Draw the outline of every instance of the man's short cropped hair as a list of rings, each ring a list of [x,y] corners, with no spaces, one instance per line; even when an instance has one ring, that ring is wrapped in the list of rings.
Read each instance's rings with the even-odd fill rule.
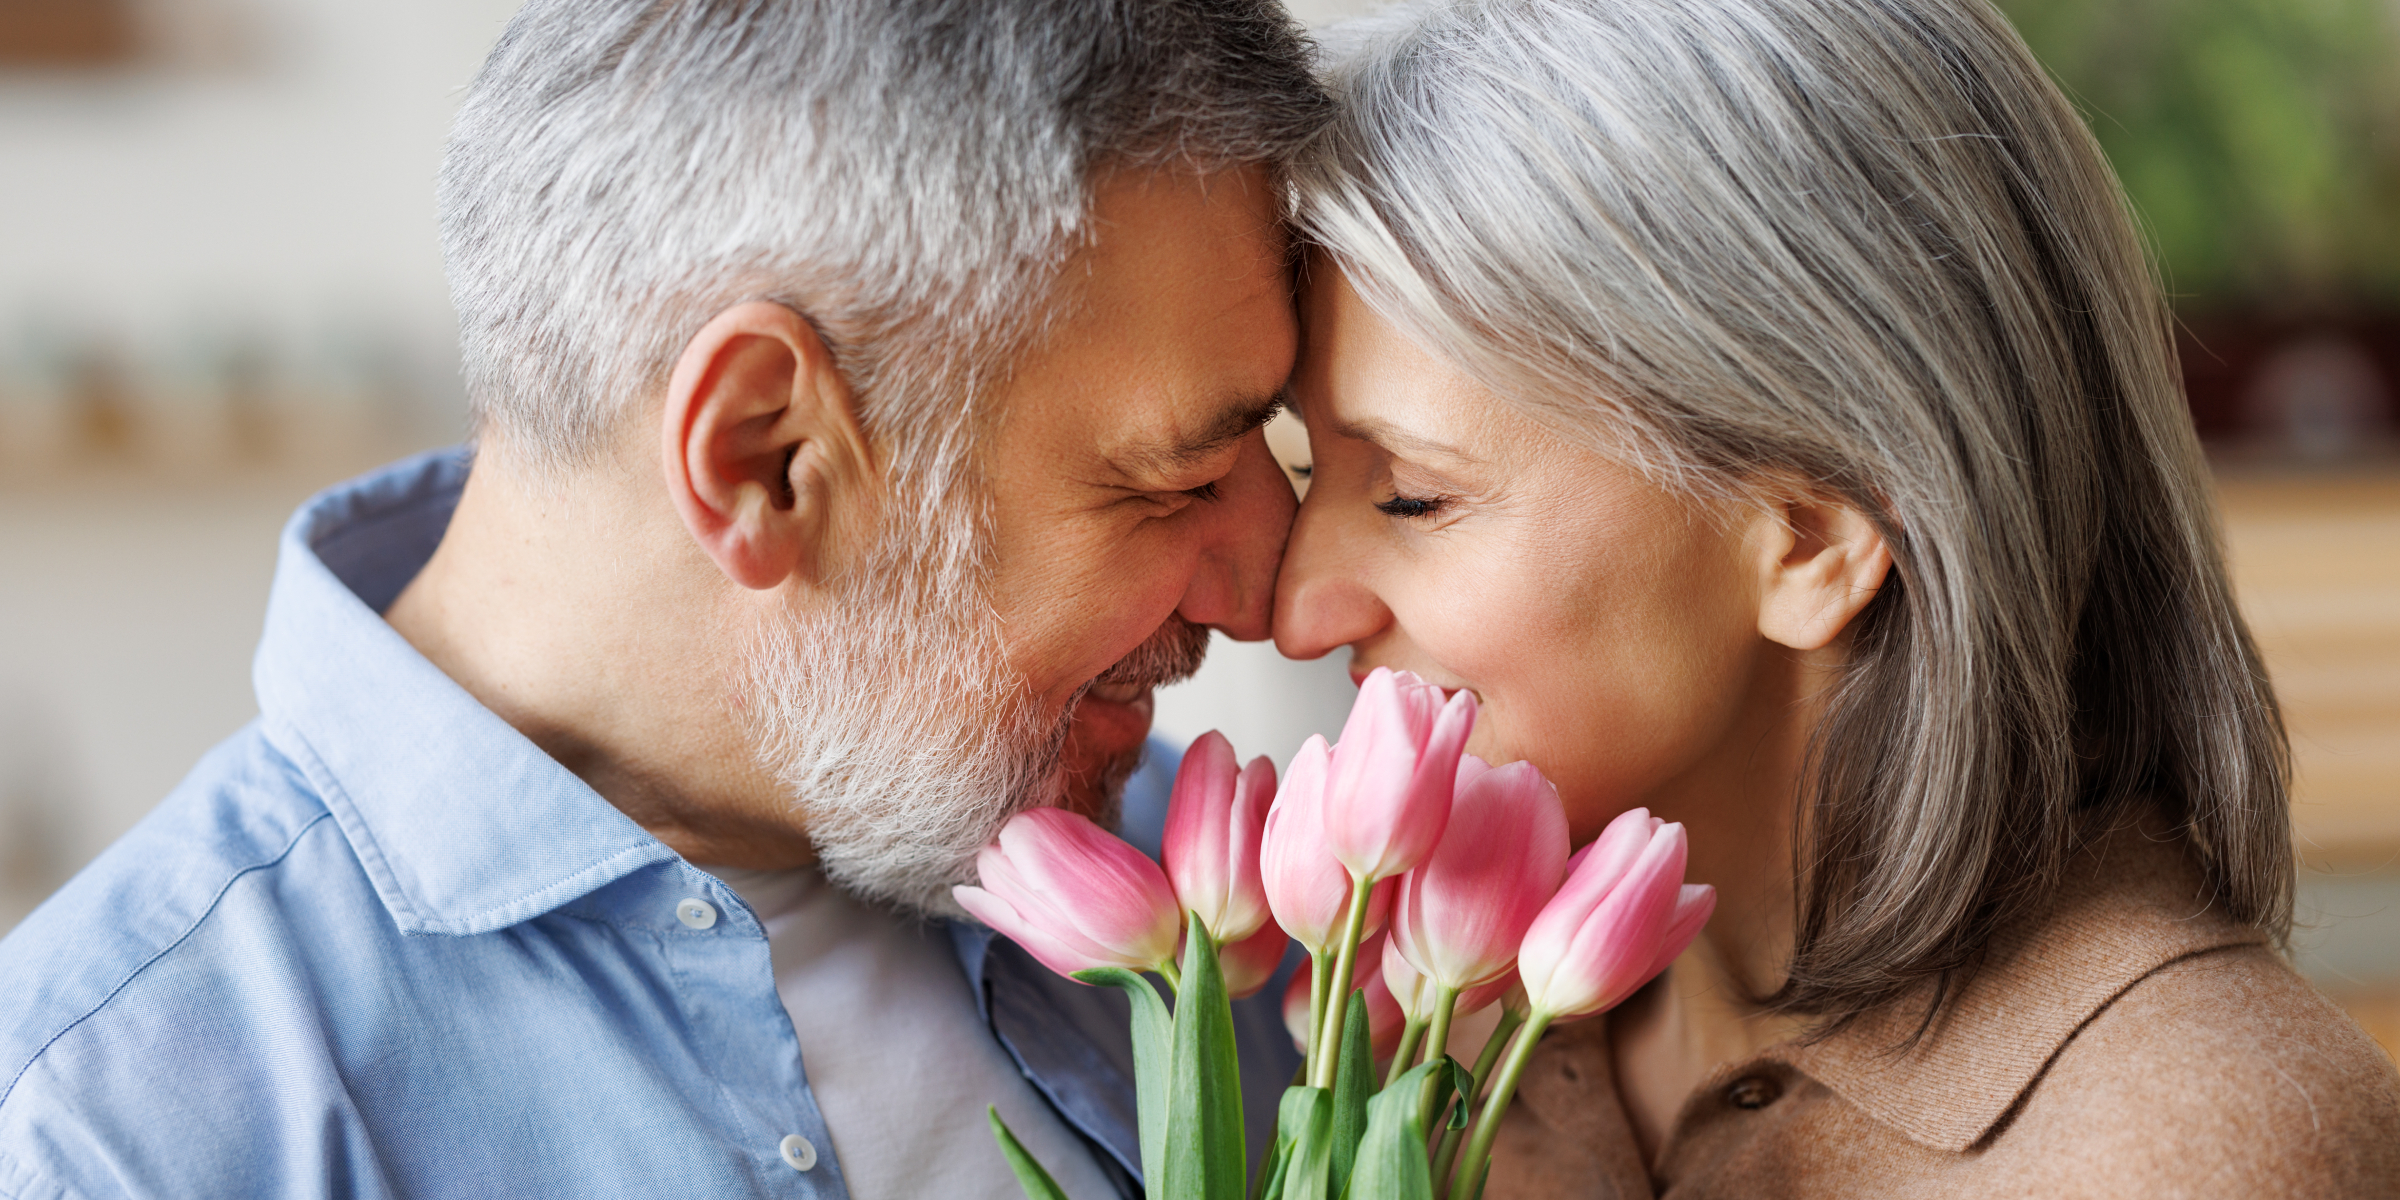
[[[868,434],[923,505],[958,487],[979,397],[1049,312],[1056,269],[1088,235],[1094,178],[1112,168],[1280,166],[1330,117],[1329,101],[1311,76],[1308,41],[1276,0],[531,0],[512,21],[466,97],[441,171],[440,222],[476,432],[532,469],[558,474],[592,462],[628,414],[659,392],[685,342],[715,313],[749,299],[774,299],[804,314],[827,340],[857,395]]]

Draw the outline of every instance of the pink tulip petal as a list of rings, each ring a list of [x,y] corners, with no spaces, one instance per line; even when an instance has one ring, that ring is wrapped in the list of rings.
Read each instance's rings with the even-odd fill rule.
[[[1076,972],[1102,967],[1128,965],[1052,937],[1039,926],[1027,920],[1004,899],[984,889],[961,885],[953,888],[953,897],[958,904],[976,919],[1017,944],[1055,973],[1071,978]]]
[[[1291,939],[1277,926],[1268,923],[1241,940],[1222,946],[1219,951],[1220,969],[1228,995],[1234,999],[1248,997],[1263,988],[1282,961]]]
[[[1565,959],[1567,967],[1552,974],[1546,989],[1534,995],[1536,1004],[1561,1015],[1582,1015],[1615,1005],[1650,977],[1644,973],[1657,956],[1659,940],[1678,900],[1686,855],[1683,827],[1667,824],[1652,841],[1616,888],[1597,906],[1571,943]]]
[[[1185,751],[1172,790],[1162,842],[1162,858],[1180,907],[1197,913],[1211,930],[1219,929],[1235,869],[1224,834],[1232,804],[1239,767],[1231,744],[1219,732],[1211,731],[1196,739]]]
[[[1492,769],[1491,764],[1476,755],[1462,753],[1454,783],[1454,792],[1461,793],[1466,792],[1475,779]]]
[[[1471,1015],[1501,1001],[1513,990],[1520,986],[1515,974],[1512,970],[1493,980],[1462,992],[1454,1008],[1455,1016],[1461,1018]]]
[[[1336,936],[1352,891],[1349,875],[1327,847],[1323,830],[1325,796],[1332,754],[1322,737],[1312,736],[1295,756],[1266,819],[1260,855],[1262,882],[1274,920],[1304,946],[1322,953]]]
[[[1593,911],[1612,890],[1651,840],[1654,824],[1646,809],[1637,808],[1618,815],[1604,830],[1600,837],[1570,858],[1565,881],[1529,927],[1520,947],[1520,967],[1531,991],[1541,992],[1549,988],[1549,974],[1564,960],[1571,942]]]
[[[1242,939],[1268,922],[1270,914],[1263,886],[1260,860],[1266,818],[1278,791],[1273,761],[1261,755],[1245,766],[1237,777],[1232,804],[1223,834],[1230,869],[1226,897],[1217,919],[1220,923],[1209,927],[1221,937]]]
[[[1660,936],[1657,953],[1650,968],[1635,988],[1665,971],[1702,931],[1715,908],[1716,898],[1713,886],[1685,884],[1681,886],[1676,902]]]
[[[1161,868],[1142,853],[1081,815],[1054,808],[1038,808],[1016,815],[1001,829],[999,850],[1028,894],[1040,897],[1064,925],[1050,931],[1062,935],[1068,928],[1130,960],[1147,963],[1162,961],[1173,954],[1180,932],[1182,911]],[[1011,896],[1022,910],[1025,901]]]
[[[1362,994],[1365,1000],[1373,1055],[1379,1058],[1387,1057],[1396,1050],[1406,1020],[1405,1013],[1384,979],[1381,969],[1382,958],[1387,948],[1386,939],[1378,937],[1362,942],[1353,974],[1352,990]]]
[[[1468,988],[1508,971],[1529,928],[1560,885],[1569,851],[1565,813],[1554,789],[1530,763],[1516,763],[1485,772],[1455,799],[1446,834],[1431,856],[1402,876],[1392,921],[1394,947],[1419,970],[1444,987]]]
[[[1473,724],[1476,706],[1472,693],[1463,689],[1444,702],[1442,690],[1406,672],[1392,673],[1380,668],[1367,679],[1334,752],[1325,812],[1327,843],[1354,878],[1379,880],[1407,870],[1425,857],[1439,841],[1456,783],[1459,755]]]
[[[1312,1006],[1311,984],[1312,978],[1310,961],[1302,960],[1287,986],[1283,999],[1282,1012],[1284,1023],[1298,1050],[1305,1055],[1311,1038],[1310,1022]]]
[[[1397,947],[1386,943],[1380,956],[1379,973],[1384,987],[1398,1004],[1404,1017],[1414,1020],[1428,1019],[1431,1015],[1433,991],[1426,977],[1415,969],[1404,954],[1398,952]]]

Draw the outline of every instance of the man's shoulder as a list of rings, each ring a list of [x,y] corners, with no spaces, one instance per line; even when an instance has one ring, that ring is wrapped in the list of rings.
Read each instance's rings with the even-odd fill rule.
[[[212,924],[274,924],[278,910],[305,901],[309,884],[280,880],[252,890],[262,896],[226,902],[244,879],[283,868],[312,833],[325,843],[318,855],[348,856],[322,802],[296,766],[253,724],[210,751],[166,800],[0,941],[0,987],[13,1001],[0,1011],[0,1114],[31,1063],[71,1031],[104,1016],[112,1005],[143,1001],[142,977],[151,972],[182,973],[185,959],[206,956],[225,943],[208,935]],[[204,969],[230,972],[236,965],[220,962]]]

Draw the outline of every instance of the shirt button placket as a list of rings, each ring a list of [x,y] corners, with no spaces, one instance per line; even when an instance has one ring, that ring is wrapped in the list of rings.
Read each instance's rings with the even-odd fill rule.
[[[694,930],[708,930],[717,923],[718,913],[714,906],[698,898],[685,898],[678,903],[675,910],[678,920],[687,927]]]

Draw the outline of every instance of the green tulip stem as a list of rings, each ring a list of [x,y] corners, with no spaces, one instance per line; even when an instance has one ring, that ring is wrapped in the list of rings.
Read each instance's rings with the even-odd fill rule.
[[[1456,1102],[1466,1106],[1471,1117],[1475,1111],[1475,1104],[1482,1099],[1495,1067],[1511,1036],[1524,1023],[1525,1015],[1508,1009],[1504,1006],[1500,1020],[1481,1050],[1472,1070],[1475,1091],[1471,1097],[1462,1097]],[[1444,1129],[1432,1173],[1437,1185],[1445,1187],[1466,1131],[1462,1129]]]
[[[1325,1026],[1331,962],[1325,950],[1311,948],[1310,954],[1310,1015],[1303,1073],[1292,1086],[1306,1086],[1314,1079],[1316,1067],[1324,1044],[1323,1031]]]
[[[1412,1066],[1415,1053],[1427,1026],[1426,1022],[1412,1015],[1406,1018],[1401,1037],[1388,1069],[1384,1087],[1391,1087],[1403,1073]]]
[[[1158,964],[1154,970],[1166,980],[1172,993],[1180,993],[1180,970],[1177,964],[1172,960],[1166,960]]]
[[[1475,1120],[1472,1133],[1454,1177],[1450,1194],[1454,1200],[1479,1200],[1491,1150],[1498,1128],[1524,1072],[1553,1015],[1545,1012],[1536,1012],[1517,1035],[1501,1065],[1491,1096]]]
[[[1336,944],[1338,955],[1327,993],[1326,1014],[1318,1028],[1320,1037],[1313,1040],[1328,1048],[1316,1064],[1312,1086],[1331,1090],[1340,1056],[1342,1013],[1349,993],[1373,880],[1355,880],[1342,935]]]
[[[1424,1062],[1435,1062],[1447,1054],[1447,1042],[1453,1022],[1456,1002],[1460,994],[1457,989],[1437,988],[1427,1038],[1424,1044]]]
[[[1447,1056],[1447,1044],[1453,1021],[1459,991],[1453,988],[1436,987],[1433,1008],[1424,1047],[1424,1062],[1438,1062]],[[1420,1123],[1430,1129],[1434,1117],[1435,1097],[1445,1094],[1438,1089],[1428,1089],[1420,1111]]]

